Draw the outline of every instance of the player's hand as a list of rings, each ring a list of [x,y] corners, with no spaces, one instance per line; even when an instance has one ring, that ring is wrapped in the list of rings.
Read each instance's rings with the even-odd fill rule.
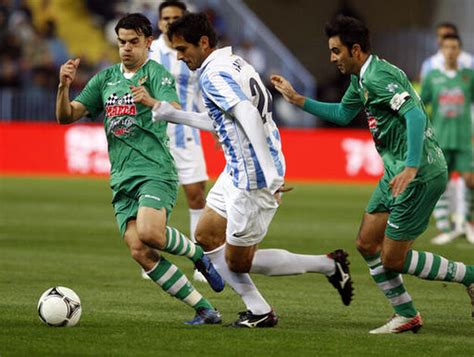
[[[140,103],[150,108],[153,108],[158,101],[150,96],[148,92],[144,86],[140,86],[136,87],[134,86],[130,86],[131,91],[133,96],[133,99],[135,103]]]
[[[305,99],[305,97],[296,92],[290,82],[283,77],[279,75],[272,75],[270,79],[275,88],[281,93],[285,100],[292,104],[299,105],[297,106],[303,107]]]
[[[389,184],[391,188],[393,198],[394,197],[396,197],[402,193],[403,193],[406,188],[411,181],[416,177],[417,171],[418,169],[414,167],[405,167],[403,171],[397,175],[391,180]]]
[[[292,191],[295,188],[291,187],[285,187],[285,184],[283,184],[274,194],[274,196],[279,206],[281,204],[282,200],[282,194],[286,192]]]
[[[80,63],[80,58],[77,58],[73,60],[71,59],[69,60],[64,64],[60,67],[59,78],[60,85],[64,86],[69,87],[74,80],[75,78],[77,69]]]

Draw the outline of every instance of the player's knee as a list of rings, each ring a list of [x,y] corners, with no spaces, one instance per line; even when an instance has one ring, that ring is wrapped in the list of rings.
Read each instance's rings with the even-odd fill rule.
[[[138,233],[139,240],[144,244],[150,247],[151,247],[162,250],[166,245],[166,235],[165,231],[162,231],[149,228],[144,228],[146,229],[139,230]]]
[[[229,268],[232,272],[237,273],[249,273],[252,265],[252,261],[250,260],[242,260],[240,259],[238,260],[231,257],[226,256],[226,261]]]
[[[375,244],[365,239],[359,235],[356,241],[356,247],[362,256],[372,256],[376,254],[378,252],[379,248],[378,244]]]
[[[398,257],[394,257],[393,255],[382,252],[381,257],[382,264],[384,268],[384,269],[395,272],[401,272],[403,268],[403,263],[404,263],[403,259],[399,259]]]
[[[189,208],[194,209],[202,209],[204,208],[206,203],[204,193],[198,192],[200,193],[194,193],[188,196],[188,202]]]
[[[195,235],[195,237],[196,241],[200,244],[204,251],[211,251],[216,249],[225,243],[225,238],[221,237],[214,232],[205,230],[199,229],[199,225],[197,230],[196,228]]]

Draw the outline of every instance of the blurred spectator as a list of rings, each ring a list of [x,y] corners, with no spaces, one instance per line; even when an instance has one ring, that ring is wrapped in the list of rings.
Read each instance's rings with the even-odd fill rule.
[[[4,87],[13,88],[18,88],[21,84],[20,70],[17,62],[14,57],[12,57],[8,54],[0,55],[0,88]]]
[[[51,53],[53,61],[55,67],[58,68],[69,59],[69,53],[64,43],[61,39],[57,37],[56,32],[56,24],[54,20],[50,20],[46,22],[44,37],[49,47],[49,52]]]

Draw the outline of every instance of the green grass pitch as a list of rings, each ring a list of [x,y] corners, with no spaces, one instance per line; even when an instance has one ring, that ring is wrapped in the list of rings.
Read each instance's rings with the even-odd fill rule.
[[[132,260],[118,233],[110,203],[111,193],[106,180],[1,177],[0,182],[0,356],[51,356],[55,355],[146,356],[204,355],[221,356],[274,355],[291,356],[474,356],[474,323],[470,316],[470,304],[464,288],[460,285],[425,281],[405,276],[406,285],[425,321],[425,326],[419,333],[382,336],[369,335],[367,331],[382,324],[391,315],[392,310],[369,276],[367,267],[355,250],[354,241],[362,213],[372,189],[370,185],[325,185],[294,184],[296,190],[285,195],[284,200],[261,247],[283,248],[299,253],[322,254],[341,247],[349,251],[356,296],[350,308],[343,306],[337,293],[322,275],[315,274],[287,277],[252,276],[258,287],[280,316],[280,323],[275,329],[239,330],[217,326],[192,327],[182,324],[193,317],[192,310],[169,296],[154,284],[141,278],[138,266]],[[57,284],[74,289],[82,299],[83,313],[79,325],[73,328],[51,328],[41,324],[36,311],[37,300],[43,291]],[[436,233],[432,225],[415,244],[416,249],[436,252],[446,257],[474,264],[474,247],[461,238],[448,246],[438,247],[431,246],[428,239]],[[212,292],[208,286],[195,282],[196,287],[221,310],[225,324],[233,321],[245,306],[229,287],[219,294]],[[170,223],[184,232],[188,231],[188,214],[181,191]],[[187,259],[172,257],[189,277],[193,268]]]

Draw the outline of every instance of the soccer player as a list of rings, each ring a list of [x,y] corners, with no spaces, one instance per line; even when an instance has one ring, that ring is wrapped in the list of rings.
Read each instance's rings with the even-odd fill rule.
[[[56,104],[56,116],[59,124],[73,123],[86,115],[96,116],[105,110],[104,122],[111,165],[111,188],[113,192],[112,202],[120,232],[133,258],[162,289],[195,309],[197,315],[187,324],[215,324],[221,321],[220,314],[189,282],[179,268],[160,255],[157,250],[188,257],[206,277],[214,290],[219,291],[224,288],[224,282],[212,265],[200,246],[195,245],[176,229],[166,225],[168,216],[174,205],[177,192],[177,181],[175,165],[168,149],[165,123],[152,124],[151,109],[157,100],[167,100],[179,107],[173,78],[165,68],[154,61],[149,61],[147,57],[152,40],[152,28],[148,19],[140,14],[129,14],[119,20],[115,28],[121,62],[96,74],[72,102],[69,98],[69,88],[75,77],[80,59],[70,60],[61,66]]]
[[[445,58],[441,50],[441,43],[443,38],[447,35],[459,35],[457,27],[455,24],[448,22],[441,22],[436,28],[436,34],[438,46],[439,50],[433,55],[429,57],[423,61],[420,73],[420,79],[423,80],[426,75],[431,71],[435,69],[443,70],[445,63],[444,64]],[[470,68],[474,69],[474,58],[471,54],[461,50],[461,51],[457,59],[459,68]]]
[[[199,130],[185,125],[168,123],[167,133],[170,140],[170,149],[176,164],[179,181],[183,188],[188,202],[190,222],[190,239],[195,242],[194,233],[197,223],[205,205],[205,186],[208,179],[203,151],[201,146]],[[169,24],[182,16],[186,11],[186,4],[180,1],[164,1],[159,6],[159,14],[158,26],[162,34],[152,42],[149,58],[154,60],[161,64],[172,74],[176,81],[176,87],[182,110],[196,111],[197,107],[196,99],[199,92],[196,73],[190,71],[184,63],[177,60],[177,53],[172,47],[166,33]],[[194,270],[194,280],[204,282],[206,281],[199,271]]]
[[[357,248],[368,264],[371,275],[396,312],[386,324],[369,332],[373,334],[397,333],[407,331],[417,332],[422,326],[422,319],[404,285],[401,273],[413,275],[423,279],[457,282],[466,286],[474,310],[474,266],[449,260],[434,253],[412,250],[413,241],[426,229],[433,209],[447,182],[447,167],[443,154],[434,138],[433,129],[428,121],[421,102],[404,72],[371,52],[368,28],[357,19],[340,15],[326,25],[325,30],[328,40],[331,60],[343,74],[351,74],[351,82],[340,103],[326,103],[307,98],[297,93],[285,78],[274,74],[270,80],[286,100],[312,114],[340,125],[346,125],[364,108],[367,115],[368,125],[378,151],[384,161],[384,173],[370,199],[363,217],[357,240]]]
[[[196,113],[177,110],[167,102],[158,103],[153,110],[153,116],[155,121],[165,120],[186,124],[216,133],[222,146],[226,159],[227,165],[208,195],[206,206],[196,228],[196,239],[201,244],[223,278],[241,297],[247,308],[231,326],[238,327],[274,327],[277,323],[277,316],[255,286],[248,273],[253,272],[269,275],[283,275],[303,273],[309,271],[324,273],[340,294],[344,304],[348,305],[352,297],[352,283],[348,270],[347,252],[337,250],[327,255],[314,256],[298,255],[282,250],[266,249],[256,251],[258,243],[262,241],[280,202],[280,193],[286,191],[284,184],[285,163],[278,129],[272,119],[272,98],[255,69],[241,58],[232,54],[230,46],[216,50],[217,40],[216,35],[205,14],[187,14],[171,24],[167,34],[179,57],[190,69],[198,71],[200,87],[208,113]]]
[[[432,105],[432,120],[436,137],[447,160],[449,173],[455,171],[461,174],[467,185],[471,184],[472,143],[471,138],[472,129],[470,104],[474,101],[474,70],[466,68],[460,68],[458,62],[461,51],[461,38],[455,34],[448,34],[441,41],[441,52],[444,58],[443,63],[443,68],[433,70],[428,72],[422,83],[421,96],[424,103]],[[462,234],[464,227],[452,230],[449,218],[449,198],[446,190],[436,205],[434,212],[437,226],[441,233],[430,241],[435,244],[447,244]],[[466,190],[461,190],[462,195],[453,202],[456,207],[454,211],[455,221],[460,219],[464,223],[467,240],[474,244],[474,237],[470,232],[470,224],[464,221],[467,214],[466,199],[467,194]]]

